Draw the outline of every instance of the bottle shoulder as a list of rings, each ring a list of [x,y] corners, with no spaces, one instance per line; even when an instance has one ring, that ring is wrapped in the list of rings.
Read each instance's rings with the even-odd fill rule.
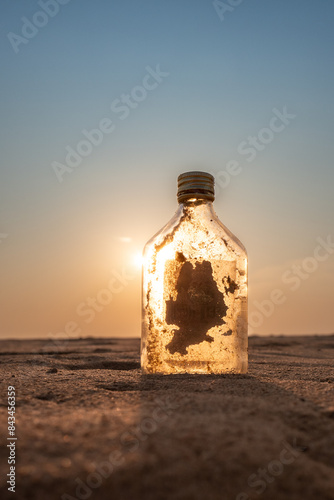
[[[144,254],[145,250],[153,246],[157,246],[162,245],[166,242],[175,231],[180,222],[180,217],[177,210],[171,219],[159,230],[147,241],[144,247]]]
[[[227,235],[231,244],[238,252],[243,253],[247,256],[247,251],[245,247],[238,237],[231,232],[217,217],[216,222],[216,224],[220,226],[222,233]]]
[[[170,221],[157,232],[145,245],[144,252],[156,252],[168,245],[176,248],[185,250],[186,254],[193,253],[191,254],[211,253],[219,255],[224,254],[228,254],[229,258],[233,258],[233,254],[239,257],[247,257],[246,249],[239,239],[221,222],[213,210],[196,213],[190,213],[182,209],[178,209]]]

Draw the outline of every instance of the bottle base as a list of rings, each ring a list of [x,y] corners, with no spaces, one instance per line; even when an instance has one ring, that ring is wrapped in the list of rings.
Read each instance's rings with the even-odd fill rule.
[[[158,374],[162,375],[175,374],[243,374],[247,373],[248,367],[248,361],[246,360],[241,361],[237,365],[229,366],[221,362],[205,361],[174,361],[165,361],[162,369],[161,365],[159,368],[142,366],[142,372],[145,374]]]

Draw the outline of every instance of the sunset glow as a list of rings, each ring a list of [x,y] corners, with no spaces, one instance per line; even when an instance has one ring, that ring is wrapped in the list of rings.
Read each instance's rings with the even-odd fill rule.
[[[20,0],[3,4],[2,83],[2,155],[0,245],[2,311],[1,337],[43,337],[63,330],[68,322],[78,322],[81,335],[140,336],[140,307],[141,253],[146,241],[166,224],[177,208],[175,192],[177,175],[187,170],[204,170],[212,173],[216,181],[215,212],[246,246],[249,259],[249,303],[250,333],[257,334],[333,333],[334,325],[332,312],[334,265],[333,242],[334,172],[331,153],[334,74],[332,60],[334,9],[331,1],[317,7],[309,0],[292,2],[284,6],[279,2],[236,2],[223,13],[210,2],[103,2],[98,6],[91,2],[64,2],[55,16],[42,28],[31,29],[35,36],[25,37],[24,19],[38,19],[39,4]],[[76,315],[77,306],[108,286],[112,270],[119,272],[121,291],[88,323]],[[325,242],[316,257],[320,239]],[[94,25],[94,37],[86,28]]]

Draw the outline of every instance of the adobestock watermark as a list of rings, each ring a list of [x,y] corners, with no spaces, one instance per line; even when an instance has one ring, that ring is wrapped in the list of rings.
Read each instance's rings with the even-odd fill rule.
[[[84,318],[85,323],[89,324],[95,319],[96,313],[101,312],[104,308],[110,304],[115,294],[118,294],[122,292],[128,284],[131,281],[137,276],[129,272],[123,268],[121,272],[113,269],[111,278],[108,282],[107,286],[99,290],[95,296],[86,298],[86,300],[77,305],[76,311],[77,315]]]
[[[149,436],[155,433],[159,427],[160,423],[165,422],[180,405],[174,400],[171,399],[168,395],[163,398],[155,398],[155,407],[150,415],[142,418],[140,423],[123,432],[119,438],[119,444],[121,448],[110,453],[106,460],[93,464],[94,468],[93,472],[90,472],[84,480],[78,477],[75,478],[76,487],[75,490],[75,496],[65,493],[61,495],[61,500],[87,500],[92,495],[93,491],[102,486],[104,480],[108,479],[115,470],[126,463],[126,456],[130,453],[137,451],[142,443],[147,440]]]
[[[90,130],[84,129],[81,132],[84,138],[73,147],[69,145],[65,147],[66,153],[64,162],[53,161],[51,165],[59,182],[62,183],[64,175],[72,173],[82,162],[84,158],[90,156],[95,148],[101,145],[105,136],[110,134],[116,130],[116,124],[110,118],[104,117],[99,122],[98,126]],[[128,94],[123,93],[119,98],[113,100],[110,106],[112,112],[122,121],[129,117],[132,111],[138,107],[140,103],[146,100],[150,92],[156,89],[170,73],[161,70],[158,63],[155,68],[148,66],[145,67],[146,73],[142,80],[140,85],[136,85]]]
[[[60,12],[61,6],[68,4],[71,0],[38,0],[38,5],[41,9],[37,11],[32,15],[31,20],[26,17],[21,18],[22,23],[20,34],[12,32],[7,33],[7,37],[15,53],[17,54],[21,45],[27,45],[31,39],[35,38],[41,29],[47,25],[50,19],[56,16]]]
[[[6,233],[0,233],[0,245],[4,239],[5,240],[8,236],[8,234]]]
[[[334,242],[329,234],[326,239],[319,237],[316,238],[317,245],[314,249],[313,254],[304,258],[299,264],[294,264],[281,275],[281,282],[289,287],[290,292],[296,292],[301,286],[311,275],[317,271],[321,263],[327,261],[330,256],[334,254]],[[261,301],[254,301],[253,304],[256,310],[249,315],[248,324],[251,328],[257,328],[261,326],[265,320],[273,314],[277,306],[284,304],[288,300],[288,295],[280,288],[275,288],[270,292],[269,297]]]
[[[301,454],[304,449],[296,446],[296,440],[294,440],[294,444],[292,446],[288,443],[284,441],[282,442],[283,447],[277,459],[270,461],[268,465],[262,468],[260,467],[257,472],[252,474],[248,477],[247,484],[249,488],[249,493],[241,492],[236,496],[235,500],[249,500],[254,498],[254,493],[258,496],[264,493],[268,485],[272,483],[282,474],[287,466],[295,462]]]
[[[103,311],[112,301],[115,295],[119,294],[126,288],[130,281],[134,280],[136,276],[134,272],[126,268],[122,268],[121,271],[116,270],[112,270],[110,279],[109,280],[105,287],[101,288],[95,295],[87,297],[86,299],[78,304],[76,308],[76,314],[80,317],[84,318],[84,323],[89,324],[93,322],[97,314]],[[49,332],[48,337],[51,341],[52,348],[60,349],[64,348],[70,339],[77,338],[82,333],[82,329],[77,321],[72,320],[66,323],[63,330],[54,334]]]
[[[92,323],[96,316],[96,314],[100,312],[111,303],[115,295],[119,294],[126,288],[130,281],[135,280],[136,274],[131,268],[123,268],[120,270],[112,270],[110,278],[106,286],[100,289],[93,297],[89,296],[83,301],[78,304],[76,308],[76,314],[80,317],[84,318],[84,323]],[[82,334],[83,329],[77,320],[67,321],[62,330],[55,333],[49,332],[47,336],[47,341],[40,350],[34,349],[30,352],[29,364],[41,364],[41,355],[50,354],[56,354],[62,352],[68,345],[71,340],[76,340]],[[30,378],[29,372],[22,372],[19,379]]]
[[[276,108],[271,109],[273,116],[270,118],[268,126],[260,129],[256,135],[248,136],[246,140],[241,141],[237,147],[237,151],[241,156],[245,156],[245,160],[249,163],[253,162],[256,158],[259,152],[262,152],[274,139],[276,135],[280,133],[296,118],[296,114],[292,114],[287,111],[287,106],[283,106],[282,112]],[[232,178],[238,176],[243,172],[243,168],[239,160],[231,160],[226,163],[225,168],[216,173],[217,172],[211,172],[215,179],[215,186],[216,194],[218,194],[220,188],[223,189],[227,187],[230,183]]]
[[[226,13],[230,13],[234,11],[236,7],[237,7],[245,1],[243,0],[227,0],[223,1],[219,0],[213,0],[212,4],[218,16],[221,21],[224,21]]]

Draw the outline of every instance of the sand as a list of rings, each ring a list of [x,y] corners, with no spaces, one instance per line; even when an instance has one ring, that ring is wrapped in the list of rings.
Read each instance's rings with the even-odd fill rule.
[[[1,466],[1,498],[44,500],[63,499],[136,500],[183,499],[195,500],[299,499],[334,499],[334,336],[293,337],[251,337],[249,351],[250,366],[248,375],[201,375],[143,376],[139,369],[139,339],[84,339],[69,341],[57,348],[48,341],[0,341],[1,398],[0,419],[2,443],[0,460]],[[17,400],[16,427],[16,494],[8,492],[5,474],[9,473],[7,440],[7,385],[15,386]]]

